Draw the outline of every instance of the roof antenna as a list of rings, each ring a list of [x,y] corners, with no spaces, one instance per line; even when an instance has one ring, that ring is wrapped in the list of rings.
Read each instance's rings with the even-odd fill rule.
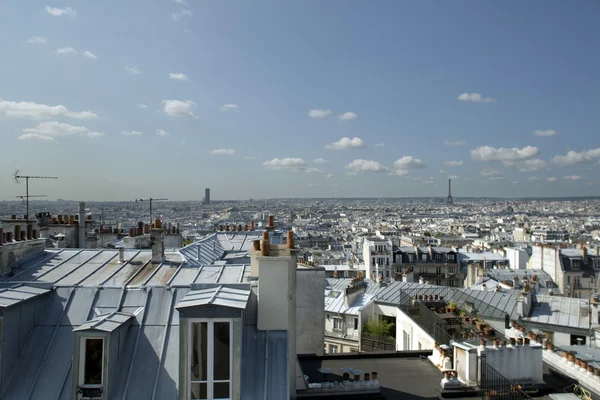
[[[153,202],[158,201],[166,201],[169,199],[165,198],[149,198],[147,199],[135,199],[136,203],[139,201],[142,202],[149,202],[150,220],[150,226],[152,227],[154,222],[153,217],[152,206]]]
[[[58,179],[58,177],[48,176],[20,175],[20,170],[15,170],[13,175],[13,179],[17,185],[20,183],[20,179],[25,179],[26,183],[26,192],[25,196],[15,196],[26,200],[26,220],[29,221],[29,197],[46,197],[46,195],[29,195],[29,179]]]

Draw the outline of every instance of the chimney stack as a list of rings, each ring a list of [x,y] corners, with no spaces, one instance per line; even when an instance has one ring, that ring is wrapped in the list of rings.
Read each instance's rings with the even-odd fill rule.
[[[240,223],[238,226],[238,231],[242,232],[240,231],[242,231],[242,226]]]
[[[275,226],[274,223],[274,217],[273,215],[269,215],[268,218],[268,224],[266,225],[266,229],[270,231],[271,230],[273,230]]]
[[[254,221],[251,221],[250,224],[250,231],[254,231],[255,229],[255,225]]]
[[[5,238],[4,236],[3,229],[4,228],[0,227],[0,246],[2,246],[4,242]]]
[[[248,231],[248,225],[244,225],[244,231]]]
[[[219,225],[219,231],[223,231],[224,229],[223,225]]]
[[[14,228],[14,233],[15,239],[16,241],[20,241],[21,235],[20,236],[21,231],[21,227],[18,223]]]
[[[33,231],[33,227],[31,223],[28,223],[27,226],[27,240],[31,240],[34,238],[32,237]]]
[[[289,249],[294,249],[295,247],[294,239],[294,235],[293,231],[288,231],[287,234],[287,240],[286,247]]]
[[[79,248],[84,248],[85,246],[85,212],[85,202],[79,202],[79,219],[78,224],[79,222],[78,232]]]
[[[124,262],[124,250],[126,250],[122,247],[120,248],[119,249],[119,262],[122,263]]]
[[[34,229],[32,232],[33,239],[38,239],[38,230]]]
[[[152,256],[151,263],[161,263],[164,258],[164,232],[162,228],[162,224],[160,220],[156,218],[155,223],[155,228],[151,232]]]
[[[260,240],[254,240],[253,243],[253,249],[257,251],[260,251],[261,247],[260,244]]]
[[[26,232],[24,231],[22,231],[20,232],[21,236],[21,241],[25,241],[26,239]]]
[[[261,255],[264,256],[268,256],[270,252],[270,246],[269,237],[269,233],[267,232],[263,232],[262,236]]]
[[[230,231],[230,227],[228,223],[226,226],[226,230],[227,232]]]

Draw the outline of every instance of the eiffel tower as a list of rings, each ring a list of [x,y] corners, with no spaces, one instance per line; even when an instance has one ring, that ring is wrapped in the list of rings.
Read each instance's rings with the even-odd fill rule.
[[[453,200],[451,192],[451,179],[449,179],[448,194],[447,200],[447,204],[453,204]]]

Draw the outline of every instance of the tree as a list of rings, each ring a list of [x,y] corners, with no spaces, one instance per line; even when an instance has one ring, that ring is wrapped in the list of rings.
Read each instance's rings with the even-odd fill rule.
[[[431,233],[427,231],[426,230],[423,234],[423,236],[431,237]]]
[[[395,324],[393,323],[389,323],[378,319],[375,315],[367,320],[363,325],[362,333],[369,336],[374,336],[389,339],[394,337],[390,334]]]

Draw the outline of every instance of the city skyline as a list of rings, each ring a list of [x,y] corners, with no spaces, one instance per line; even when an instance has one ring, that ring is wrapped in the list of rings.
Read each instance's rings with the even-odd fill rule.
[[[200,200],[208,187],[214,200],[259,198],[446,197],[448,179],[452,179],[452,197],[493,197],[504,198],[600,196],[600,144],[596,70],[600,69],[600,56],[591,50],[600,46],[600,29],[593,19],[600,7],[595,1],[580,2],[576,8],[559,1],[474,4],[376,3],[235,3],[178,1],[79,4],[8,1],[0,5],[0,19],[4,34],[0,36],[7,62],[0,67],[4,79],[0,96],[0,139],[2,143],[0,201],[24,194],[24,187],[12,183],[12,171],[58,176],[60,180],[31,182],[30,194],[48,194],[48,199],[123,200],[154,196],[178,200]]]

